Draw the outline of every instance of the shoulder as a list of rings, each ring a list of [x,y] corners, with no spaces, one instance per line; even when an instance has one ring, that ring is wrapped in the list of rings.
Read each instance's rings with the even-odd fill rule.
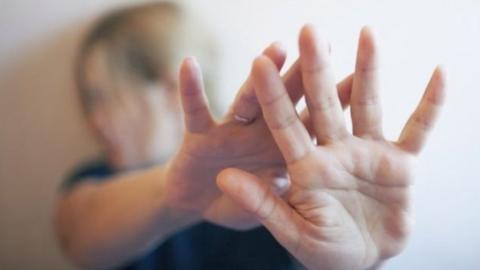
[[[97,160],[92,160],[82,163],[72,170],[64,179],[60,187],[62,191],[66,191],[71,189],[76,185],[85,181],[101,181],[105,179],[114,174],[113,170],[104,159],[95,159]]]

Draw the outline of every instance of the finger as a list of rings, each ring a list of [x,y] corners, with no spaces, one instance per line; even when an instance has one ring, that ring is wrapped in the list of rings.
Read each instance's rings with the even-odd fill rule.
[[[186,58],[183,62],[180,69],[179,84],[180,93],[184,115],[184,119],[187,130],[194,133],[199,133],[204,132],[214,125],[214,121],[209,109],[208,101],[204,90],[204,86],[200,68],[198,64],[194,58]]]
[[[311,117],[318,143],[323,144],[334,140],[343,138],[347,135],[347,131],[340,102],[337,93],[334,80],[333,71],[330,63],[328,50],[328,43],[324,40],[320,38],[317,40],[312,26],[308,25],[301,30],[299,41],[302,76],[307,106]]]
[[[301,68],[299,59],[297,59],[288,70],[282,78],[282,80],[284,83],[285,87],[287,90],[288,94],[294,105],[299,101],[304,94],[304,90],[302,78]]]
[[[343,111],[349,106],[350,100],[350,96],[352,88],[353,80],[353,74],[350,74],[337,84],[337,89],[338,97],[341,103]],[[314,132],[313,124],[310,118],[308,108],[304,108],[300,114],[300,118],[305,127],[310,135],[313,135],[315,131]],[[292,98],[292,93],[287,87],[287,91],[288,91],[290,95],[291,100]],[[292,99],[293,104],[297,103]],[[297,100],[300,99],[301,95],[300,95]],[[301,80],[301,74],[300,77],[300,82]]]
[[[445,78],[444,73],[438,66],[433,73],[420,103],[405,125],[398,142],[399,146],[406,151],[415,154],[419,153],[427,138],[428,134],[434,125],[445,98]]]
[[[203,214],[204,218],[217,224],[223,226],[239,230],[246,230],[251,229],[260,225],[259,221],[250,213],[246,211],[230,198],[227,195],[223,194],[213,201],[208,208]],[[262,182],[266,184],[272,192],[280,197],[286,193],[290,186],[290,181],[286,172],[286,168],[283,166],[265,169],[255,172],[256,176],[262,179]]]
[[[250,123],[257,118],[261,110],[254,92],[254,90],[249,79],[247,79],[236,97],[229,116],[236,119],[237,121],[245,123]],[[288,70],[282,78],[288,93],[293,104],[297,104],[303,95],[303,85],[299,59],[288,69]],[[347,107],[349,102],[353,79],[353,74],[351,74],[338,84],[337,83],[338,94],[343,108]],[[263,53],[270,58],[277,66],[280,71],[282,65],[280,65],[280,57],[274,55],[273,50],[268,52]]]
[[[286,74],[282,78],[288,93],[293,104],[297,104],[303,95],[304,91],[303,83],[302,78],[302,74],[299,60],[297,60],[289,69]],[[353,81],[353,73],[346,77],[340,82],[337,85],[338,96],[342,105],[342,108],[345,109],[349,104]]]
[[[350,74],[344,78],[341,82],[337,83],[337,93],[343,110],[344,110],[350,105],[351,93],[352,92],[353,80],[354,74]]]
[[[287,164],[294,162],[304,157],[312,151],[313,147],[308,133],[299,118],[274,65],[268,58],[261,56],[254,61],[252,69],[252,79],[256,94],[260,104],[266,122]]]
[[[300,222],[301,218],[291,207],[269,188],[269,185],[256,176],[241,170],[231,168],[222,171],[217,177],[217,185],[221,191],[235,202],[242,208],[257,218],[272,234],[282,245],[288,249],[295,247],[299,237],[299,232],[298,225]]]
[[[238,93],[235,98],[228,117],[232,117],[240,122],[247,123],[251,122],[259,115],[260,111],[260,107],[257,101],[250,76],[244,83],[241,87]],[[278,70],[281,70],[285,62],[286,58],[286,52],[279,43],[275,42],[268,47],[264,50],[263,54],[272,60],[275,64]]]
[[[378,64],[376,48],[372,33],[369,28],[364,27],[361,32],[358,44],[357,58],[356,62],[351,99],[351,113],[353,134],[362,137],[367,136],[373,138],[383,138],[382,125],[382,116],[381,107],[379,101],[378,77],[377,68]]]
[[[314,135],[314,130],[310,115],[309,116],[308,108],[304,108],[301,112],[299,116],[301,121],[305,127],[307,131],[311,136],[310,136],[312,140],[314,138],[313,133]]]

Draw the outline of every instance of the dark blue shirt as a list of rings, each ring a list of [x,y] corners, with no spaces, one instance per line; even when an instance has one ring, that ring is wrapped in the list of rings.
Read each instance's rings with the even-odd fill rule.
[[[188,228],[172,236],[147,255],[130,262],[120,269],[148,270],[153,269],[171,270],[197,269],[201,270],[206,269],[258,270],[280,270],[295,269],[295,262],[284,248],[280,245],[276,241],[268,231],[262,227],[244,232],[227,229],[210,223],[204,222]],[[88,179],[98,181],[104,180],[115,173],[106,162],[101,161],[84,165],[63,183],[63,190],[67,191],[79,183]]]

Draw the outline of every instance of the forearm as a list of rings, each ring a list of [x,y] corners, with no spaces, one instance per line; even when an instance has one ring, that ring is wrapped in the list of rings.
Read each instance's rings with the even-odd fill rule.
[[[161,242],[167,237],[180,229],[197,221],[198,217],[190,213],[181,212],[171,208],[163,201],[163,183],[165,179],[165,168],[157,167],[149,170],[123,175],[117,179],[98,184],[84,184],[78,187],[61,199],[56,217],[57,231],[65,250],[69,257],[77,263],[88,268],[105,268],[122,264],[140,255]]]

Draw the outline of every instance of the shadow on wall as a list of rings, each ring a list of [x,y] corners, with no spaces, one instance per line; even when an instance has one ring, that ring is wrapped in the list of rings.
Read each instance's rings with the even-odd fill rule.
[[[81,113],[73,82],[73,61],[81,35],[86,28],[84,23],[67,27],[62,31],[49,34],[37,42],[24,45],[20,48],[16,48],[7,62],[0,63],[0,214],[0,269],[69,269],[68,265],[62,257],[56,244],[51,224],[52,209],[57,195],[56,190],[62,179],[75,164],[97,152],[95,145],[89,136]]]

